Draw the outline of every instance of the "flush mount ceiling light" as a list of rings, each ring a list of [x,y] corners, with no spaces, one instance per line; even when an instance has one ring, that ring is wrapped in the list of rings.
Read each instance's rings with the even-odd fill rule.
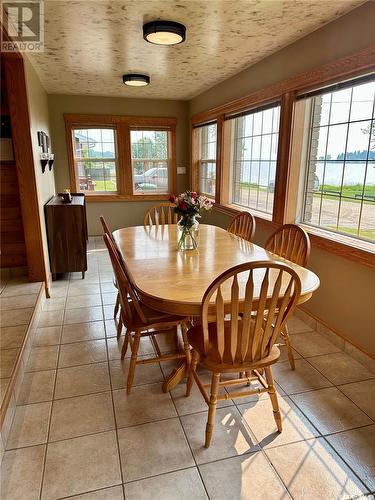
[[[138,87],[143,86],[149,85],[150,83],[150,77],[147,75],[142,74],[138,74],[132,73],[134,74],[127,74],[123,75],[123,83],[128,86]]]
[[[181,43],[185,41],[186,35],[186,27],[179,23],[171,21],[155,21],[144,24],[143,29],[143,38],[147,41],[154,44],[161,45],[173,45]]]

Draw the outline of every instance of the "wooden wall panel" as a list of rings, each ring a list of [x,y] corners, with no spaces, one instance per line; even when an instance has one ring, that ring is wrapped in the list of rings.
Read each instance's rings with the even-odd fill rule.
[[[11,123],[15,165],[16,169],[19,188],[19,199],[23,222],[24,242],[17,241],[20,233],[15,230],[12,236],[9,231],[6,236],[9,241],[5,251],[22,252],[25,247],[28,270],[28,276],[31,281],[47,281],[47,277],[44,258],[36,179],[35,174],[33,153],[30,130],[29,110],[23,60],[18,54],[1,55],[4,73]],[[16,197],[14,181],[9,182],[9,171],[6,177],[7,190],[14,192],[9,192],[2,201],[5,209],[5,216],[10,220],[19,213]],[[17,265],[13,263],[8,265]]]

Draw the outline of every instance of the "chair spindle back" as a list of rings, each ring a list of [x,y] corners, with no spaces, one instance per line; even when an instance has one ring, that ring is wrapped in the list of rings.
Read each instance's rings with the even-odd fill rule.
[[[264,261],[259,261],[238,265],[228,270],[214,280],[205,293],[202,302],[202,319],[204,352],[207,353],[210,347],[209,330],[209,309],[211,299],[215,296],[217,346],[220,363],[226,362],[230,364],[256,362],[268,356],[281,330],[297,303],[301,290],[301,284],[300,279],[295,271],[286,265]],[[227,290],[230,286],[230,303],[224,304],[223,289]],[[244,275],[239,282],[238,275]],[[214,315],[210,314],[210,322]]]
[[[127,265],[124,260],[120,261],[120,253],[115,242],[111,240],[110,236],[104,233],[103,238],[108,250],[110,257],[113,269],[115,275],[120,296],[121,306],[124,313],[124,322],[126,326],[135,321],[134,315],[136,314],[144,324],[146,323],[146,319],[141,307],[140,302],[134,287],[134,281]]]
[[[310,252],[310,242],[309,237],[305,230],[298,226],[293,224],[286,224],[281,227],[272,234],[265,244],[265,249],[286,259],[299,265],[304,266],[307,264]]]
[[[174,208],[177,206],[173,203],[166,202],[154,206],[149,209],[146,213],[144,217],[144,226],[156,226],[168,224],[177,224],[178,219],[178,215],[174,212]]]
[[[227,229],[227,231],[241,237],[246,240],[252,242],[254,234],[256,225],[254,216],[248,212],[241,212],[233,218]]]

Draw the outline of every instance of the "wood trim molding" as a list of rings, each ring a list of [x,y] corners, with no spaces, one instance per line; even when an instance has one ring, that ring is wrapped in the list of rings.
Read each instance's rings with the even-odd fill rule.
[[[176,192],[177,177],[176,154],[176,132],[177,118],[173,118],[112,115],[64,114],[68,157],[71,191],[80,192],[75,164],[72,134],[73,127],[81,127],[106,126],[114,128],[116,132],[116,155],[117,181],[118,193],[105,193],[85,192],[87,202],[133,201],[146,200],[163,200],[169,198],[169,192]],[[168,193],[162,194],[158,193],[142,194],[133,193],[130,133],[131,128],[138,128],[154,130],[164,130],[168,132],[168,149],[169,153],[168,164]]]
[[[259,215],[253,211],[244,207],[240,208],[241,207],[235,208],[234,206],[226,205],[215,203],[214,206],[214,210],[227,216],[234,217],[244,211],[247,211],[252,214],[255,218],[257,224],[263,225],[267,227],[272,231],[274,231],[280,227],[280,225],[275,223],[271,220],[269,220]]]
[[[176,161],[177,157],[177,147],[176,132],[176,128],[174,124],[170,130],[168,136],[168,149],[169,153],[168,164],[168,185],[170,193],[177,193],[177,165]]]
[[[190,182],[191,180],[191,186],[193,191],[199,191],[199,161],[200,141],[200,137],[199,128],[195,128],[191,127],[191,176]]]
[[[329,330],[336,335],[341,338],[346,342],[347,342],[357,349],[362,353],[370,358],[370,359],[375,360],[375,356],[371,354],[358,344],[354,341],[338,330],[330,325],[325,321],[318,316],[313,313],[305,306],[301,304],[296,307],[305,314],[309,316]]]
[[[294,223],[296,219],[297,205],[298,201],[295,195],[299,180],[300,169],[293,157],[299,153],[292,149],[292,143],[296,104],[296,97],[302,93],[329,85],[333,83],[365,74],[369,74],[375,71],[375,44],[358,52],[344,57],[254,92],[224,104],[196,114],[191,117],[192,126],[206,123],[237,112],[247,111],[256,106],[273,102],[281,99],[281,114],[277,172],[273,215],[271,221],[261,215],[256,217],[257,222],[276,228],[283,223]],[[317,231],[313,228],[303,226],[311,236],[313,246],[356,262],[371,267],[375,267],[373,245],[369,244],[367,249],[359,242],[354,240],[353,243],[344,241],[333,233],[325,234]],[[227,193],[229,177],[228,135],[226,131],[224,135],[225,144],[221,139],[222,149],[220,157],[221,164],[217,171],[221,188],[215,204],[215,210],[230,216],[237,214],[241,210],[228,205]],[[296,131],[301,134],[303,130]]]
[[[375,268],[375,253],[368,249],[361,248],[332,238],[337,236],[335,235],[321,235],[317,234],[320,230],[301,224],[301,225],[309,235],[311,242],[312,248],[318,248],[341,257],[361,264],[371,268]],[[279,228],[281,225],[258,215],[253,212],[255,211],[247,210],[255,216],[257,225],[259,224],[269,228],[272,233]],[[231,217],[233,217],[240,213],[241,209],[215,203],[214,207],[215,211]]]
[[[277,160],[275,184],[273,214],[273,221],[278,224],[284,224],[288,200],[287,196],[290,170],[290,161],[293,115],[295,96],[295,92],[289,92],[282,95],[281,101],[280,118],[280,130],[278,144]]]
[[[358,241],[353,241],[353,243],[346,243],[343,241],[339,241],[340,236],[333,233],[324,234],[321,230],[313,228],[311,226],[300,224],[306,230],[310,237],[312,246],[334,254],[338,256],[375,269],[375,253],[369,249],[361,248],[353,245],[358,245]],[[347,237],[342,237],[343,239]]]
[[[223,169],[224,140],[224,115],[217,116],[217,133],[216,156],[216,174],[215,197],[215,201],[220,203],[221,197],[221,185],[222,185],[221,181]]]
[[[22,57],[7,56],[9,54],[1,54],[4,63],[5,75],[13,136],[13,146],[19,186],[21,207],[25,240],[28,268],[28,274],[30,281],[43,281],[47,283],[48,278],[44,256],[42,234],[36,178],[32,143],[28,101],[24,68],[24,63]]]
[[[113,125],[119,123],[126,123],[130,127],[154,127],[167,128],[176,126],[177,122],[177,118],[173,117],[153,117],[131,116],[100,114],[64,114],[64,120],[72,125],[81,125],[79,126],[88,125],[103,124]]]
[[[162,201],[169,200],[171,194],[152,194],[148,195],[142,194],[124,195],[120,194],[96,194],[90,195],[90,194],[85,196],[86,203],[91,203],[122,202],[128,202],[151,201]]]
[[[73,141],[71,125],[66,121],[65,123],[66,141],[69,172],[70,182],[70,187],[72,192],[79,192],[79,185],[75,170],[74,163]]]
[[[237,112],[248,109],[257,105],[266,103],[281,97],[284,93],[297,91],[301,93],[314,89],[314,87],[328,85],[340,79],[354,77],[359,75],[364,72],[370,72],[375,71],[375,45],[358,52],[318,67],[314,69],[295,76],[231,101],[222,105],[197,113],[191,117],[192,124],[196,125],[214,119],[219,115]]]

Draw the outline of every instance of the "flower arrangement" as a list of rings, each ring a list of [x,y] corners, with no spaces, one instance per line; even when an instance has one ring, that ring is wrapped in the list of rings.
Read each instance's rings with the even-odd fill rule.
[[[202,213],[211,209],[214,203],[206,197],[198,194],[197,192],[191,191],[186,191],[176,196],[172,195],[170,198],[171,202],[176,204],[175,212],[179,214],[182,217],[201,217]]]
[[[191,191],[186,191],[176,196],[172,195],[169,200],[176,205],[174,212],[180,215],[180,219],[178,223],[178,248],[186,250],[197,248],[197,233],[200,225],[196,219],[201,217],[203,213],[212,209],[213,202],[206,197],[198,194],[197,192]]]

